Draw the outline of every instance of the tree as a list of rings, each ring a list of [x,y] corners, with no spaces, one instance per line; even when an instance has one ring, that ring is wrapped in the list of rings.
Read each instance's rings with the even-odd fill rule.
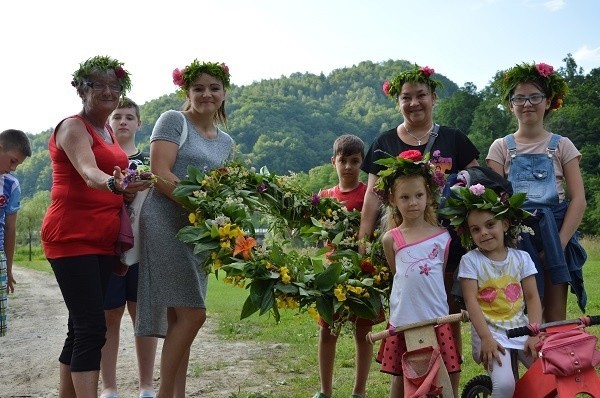
[[[17,223],[17,236],[19,241],[28,245],[29,249],[29,261],[32,261],[32,247],[33,243],[38,241],[39,237],[39,233],[44,215],[50,203],[50,191],[37,191],[33,197],[24,199],[22,203],[21,209],[18,214]]]
[[[470,131],[474,116],[475,111],[482,101],[481,95],[477,93],[477,88],[473,83],[467,82],[463,87],[459,88],[457,92],[453,95],[445,99],[441,99],[435,108],[435,120],[440,124],[457,128],[466,133]]]

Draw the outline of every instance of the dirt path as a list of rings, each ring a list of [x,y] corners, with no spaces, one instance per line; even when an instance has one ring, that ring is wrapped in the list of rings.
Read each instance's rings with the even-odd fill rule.
[[[58,357],[66,332],[67,312],[54,276],[51,274],[15,267],[14,273],[17,281],[16,291],[9,299],[9,334],[0,340],[0,398],[17,397],[40,397],[49,398],[58,396]],[[275,351],[272,346],[257,343],[222,341],[213,333],[217,320],[209,318],[192,346],[191,361],[187,384],[187,392],[190,397],[225,398],[240,391],[245,393],[269,390],[272,381],[266,378],[277,377],[276,372],[270,370],[267,375],[258,362],[280,350],[282,356],[285,350],[280,344]],[[137,397],[137,374],[132,325],[126,313],[122,323],[118,373],[118,382],[121,398]],[[160,354],[163,341],[159,339],[155,373],[155,385],[158,385]]]

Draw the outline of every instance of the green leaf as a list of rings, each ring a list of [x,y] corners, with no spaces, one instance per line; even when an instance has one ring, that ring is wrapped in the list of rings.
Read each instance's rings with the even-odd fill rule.
[[[321,273],[317,274],[315,278],[314,283],[315,288],[322,291],[326,291],[332,289],[336,283],[341,273],[342,269],[341,264],[337,263],[332,263]]]
[[[240,319],[244,319],[248,317],[258,311],[258,306],[256,306],[252,300],[251,296],[249,296],[244,303],[240,317]]]
[[[199,242],[201,243],[197,243],[194,247],[194,254],[198,254],[202,253],[211,252],[218,248],[219,248],[219,242]]]
[[[318,312],[322,319],[330,325],[333,325],[333,307],[332,298],[325,296],[320,296],[316,298],[316,308]]]

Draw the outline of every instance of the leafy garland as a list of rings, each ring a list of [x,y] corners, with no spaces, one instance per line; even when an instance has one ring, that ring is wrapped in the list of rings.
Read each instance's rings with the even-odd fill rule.
[[[123,68],[123,63],[108,56],[95,56],[81,63],[79,69],[72,73],[73,78],[71,82],[71,86],[78,88],[87,81],[90,75],[96,72],[101,72],[114,71],[121,87],[123,97],[131,88],[131,81],[129,72]]]
[[[517,85],[524,83],[532,82],[542,89],[547,98],[551,100],[550,110],[557,110],[563,106],[565,96],[568,92],[568,88],[564,78],[556,72],[552,66],[544,63],[522,63],[521,65],[517,65],[503,72],[502,77],[494,83],[499,88],[501,98],[506,105],[510,105],[510,98]]]
[[[430,77],[436,71],[428,66],[420,67],[416,64],[415,64],[414,68],[410,70],[400,72],[391,80],[386,80],[383,84],[382,89],[385,95],[396,101],[401,92],[402,86],[406,83],[422,83],[428,85],[432,93],[439,87],[442,88],[443,86],[441,82]]]
[[[176,68],[172,71],[173,83],[179,87],[178,94],[185,97],[185,92],[197,78],[202,73],[206,73],[221,80],[225,89],[230,88],[230,78],[229,67],[224,63],[205,62],[201,63],[196,59],[194,59],[191,64],[182,69]]]
[[[491,188],[487,188],[481,184],[477,184],[469,187],[460,186],[456,185],[451,188],[452,195],[448,197],[444,205],[439,211],[440,216],[450,220],[452,225],[457,227],[457,232],[461,239],[461,245],[467,249],[472,249],[475,245],[471,235],[468,230],[467,219],[469,212],[473,210],[487,210],[494,214],[495,218],[500,219],[507,219],[509,222],[509,228],[507,232],[508,243],[511,247],[515,247],[521,233],[528,233],[533,234],[533,230],[529,227],[522,224],[523,220],[532,214],[521,208],[526,199],[526,193],[516,193],[509,196],[505,191],[499,195]]]
[[[360,212],[348,212],[343,204],[334,199],[307,194],[297,183],[293,175],[278,176],[263,168],[259,172],[233,160],[219,169],[204,171],[189,166],[187,178],[179,183],[173,193],[189,213],[190,224],[179,231],[178,236],[184,243],[194,244],[194,252],[203,256],[202,266],[206,272],[226,273],[225,282],[248,289],[249,295],[242,308],[241,319],[246,318],[257,311],[261,314],[272,313],[278,322],[280,318],[279,308],[296,309],[314,316],[318,314],[337,332],[353,315],[376,320],[391,284],[391,277],[379,243],[367,244],[367,257],[358,255],[356,238],[360,220]],[[255,238],[256,230],[252,219],[258,213],[267,219],[269,230],[274,236],[267,245],[260,244]],[[304,247],[298,248],[291,243],[298,240],[311,245],[312,249]]]

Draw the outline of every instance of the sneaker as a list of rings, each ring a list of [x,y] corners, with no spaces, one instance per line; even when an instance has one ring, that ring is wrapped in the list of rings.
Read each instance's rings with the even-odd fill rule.
[[[312,398],[331,398],[325,394],[321,392],[319,392],[315,394]]]

